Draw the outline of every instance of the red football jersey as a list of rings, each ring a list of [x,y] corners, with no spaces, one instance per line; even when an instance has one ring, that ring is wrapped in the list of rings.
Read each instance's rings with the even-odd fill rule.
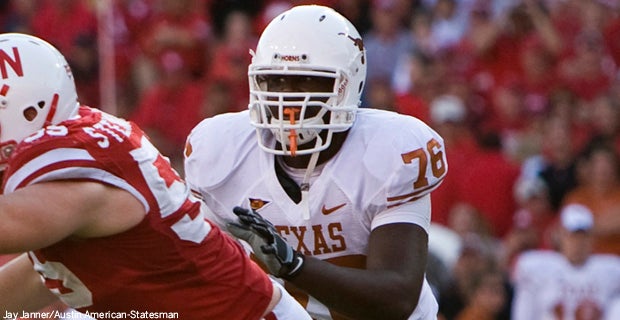
[[[69,237],[51,246],[28,253],[36,269],[44,278],[47,286],[67,304],[83,312],[125,312],[127,317],[139,315],[135,312],[174,312],[181,319],[259,319],[270,301],[273,288],[269,279],[246,255],[241,246],[204,218],[199,202],[190,195],[189,189],[165,159],[148,140],[142,131],[134,124],[88,107],[80,107],[80,117],[42,129],[24,140],[12,155],[3,182],[3,192],[7,194],[32,184],[56,180],[90,180],[112,185],[130,192],[145,206],[146,214],[142,222],[128,231],[107,237],[86,239]]]

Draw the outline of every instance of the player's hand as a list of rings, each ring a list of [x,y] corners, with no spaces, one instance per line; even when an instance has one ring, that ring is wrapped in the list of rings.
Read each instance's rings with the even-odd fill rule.
[[[270,274],[286,279],[291,279],[301,271],[304,261],[303,255],[293,250],[291,246],[284,241],[270,222],[254,211],[239,207],[235,207],[233,211],[238,217],[237,222],[231,222],[227,223],[227,230],[236,237],[249,243],[253,250],[256,257],[265,264]]]

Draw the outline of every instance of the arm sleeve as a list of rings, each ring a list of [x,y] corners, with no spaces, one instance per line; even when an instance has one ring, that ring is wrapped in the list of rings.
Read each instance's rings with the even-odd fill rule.
[[[384,210],[375,216],[371,223],[371,231],[380,226],[392,223],[411,223],[419,225],[428,233],[430,225],[431,209],[430,193],[421,198],[411,202],[405,203],[401,205]]]

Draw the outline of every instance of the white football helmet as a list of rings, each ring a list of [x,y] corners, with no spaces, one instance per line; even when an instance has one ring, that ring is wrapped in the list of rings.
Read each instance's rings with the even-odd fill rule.
[[[4,170],[9,156],[17,144],[27,137],[45,126],[63,121],[77,114],[78,104],[75,83],[69,66],[62,54],[50,44],[36,37],[24,34],[14,33],[0,34],[0,170]]]
[[[251,116],[251,124],[256,127],[260,147],[267,152],[282,155],[299,155],[315,153],[325,149],[330,145],[333,132],[340,132],[348,130],[354,122],[366,76],[366,56],[361,36],[351,22],[331,8],[315,5],[304,5],[295,7],[279,15],[271,21],[262,34],[248,70],[250,89],[249,107]],[[267,76],[290,76],[323,77],[333,79],[333,88],[328,92],[281,92],[269,91],[264,79]],[[299,115],[298,119],[286,119],[287,108],[297,109]],[[312,142],[315,138],[319,138],[315,144],[297,150],[297,146]],[[328,130],[325,142],[318,135],[322,130]],[[281,148],[276,148],[274,138],[281,143]],[[317,111],[307,112],[311,108],[321,108]]]

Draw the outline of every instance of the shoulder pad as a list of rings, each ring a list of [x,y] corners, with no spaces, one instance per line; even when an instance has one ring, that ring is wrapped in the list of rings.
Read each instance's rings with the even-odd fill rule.
[[[365,116],[358,118],[360,126],[356,128],[364,138],[364,152],[361,160],[366,170],[373,176],[382,181],[387,181],[386,189],[389,205],[393,206],[422,197],[437,188],[447,173],[448,166],[443,141],[440,135],[423,122],[416,118],[389,112],[365,112]]]
[[[184,165],[186,180],[191,186],[212,187],[217,185],[226,179],[243,160],[251,147],[256,144],[255,129],[249,124],[249,113],[245,112],[224,114],[203,120],[191,131],[186,144]]]

